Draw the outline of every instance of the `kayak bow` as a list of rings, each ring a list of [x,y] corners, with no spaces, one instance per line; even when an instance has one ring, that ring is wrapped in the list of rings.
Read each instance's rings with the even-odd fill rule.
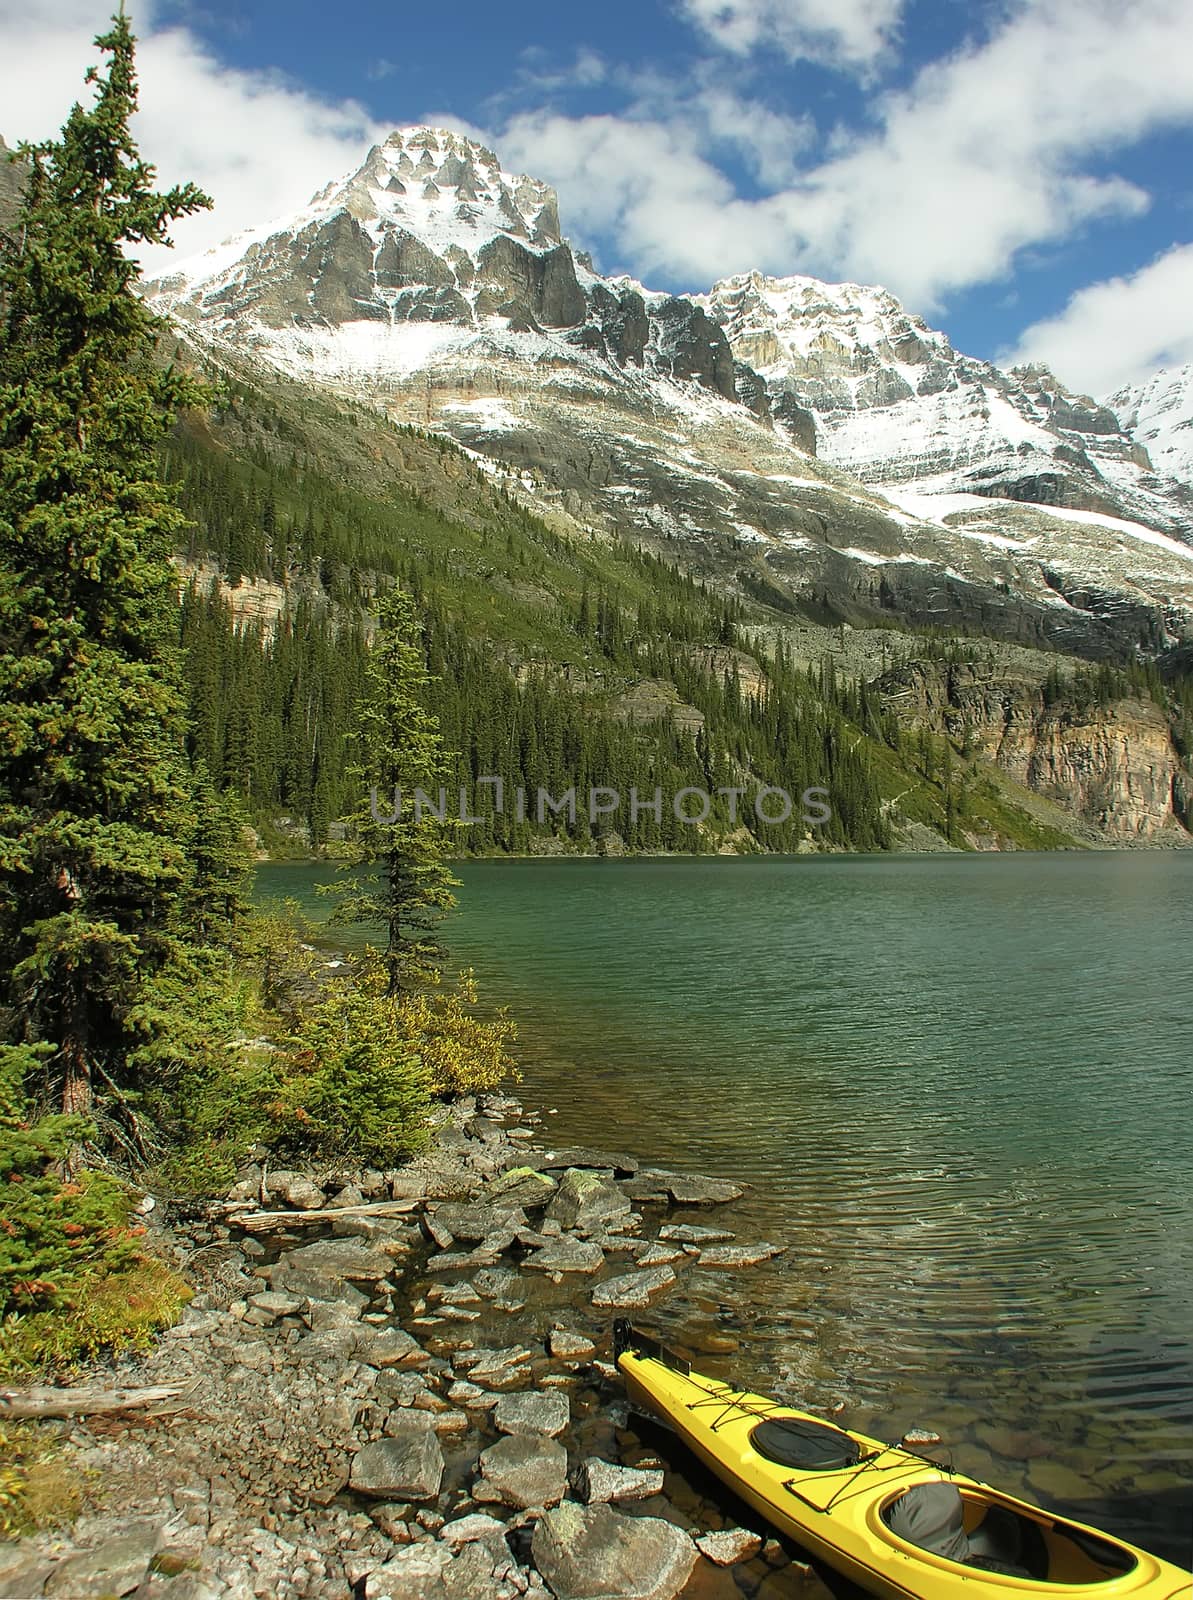
[[[977,1600],[983,1597],[1096,1597],[1108,1600],[1189,1600],[1192,1574],[1099,1530],[1052,1514],[895,1445],[889,1445],[692,1370],[684,1360],[622,1320],[614,1324],[614,1356],[631,1399],[673,1426],[696,1456],[769,1523],[819,1559],[870,1592],[894,1600]],[[932,1550],[906,1536],[924,1526],[923,1510],[956,1504],[956,1528]]]

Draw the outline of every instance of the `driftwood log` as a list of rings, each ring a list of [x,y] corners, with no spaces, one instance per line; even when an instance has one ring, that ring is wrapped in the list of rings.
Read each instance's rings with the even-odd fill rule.
[[[47,1418],[102,1414],[141,1408],[176,1398],[189,1388],[184,1384],[170,1384],[136,1389],[73,1388],[35,1387],[24,1390],[0,1389],[0,1418]]]
[[[417,1210],[419,1203],[416,1199],[367,1203],[354,1206],[321,1208],[304,1211],[292,1210],[270,1211],[247,1211],[228,1216],[226,1221],[249,1232],[266,1231],[278,1226],[294,1227],[331,1221],[341,1218],[377,1217],[407,1215]]]

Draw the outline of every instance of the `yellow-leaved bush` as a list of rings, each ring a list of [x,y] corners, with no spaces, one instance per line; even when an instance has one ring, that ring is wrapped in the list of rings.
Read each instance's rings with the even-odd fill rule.
[[[397,1004],[401,1031],[420,1056],[432,1092],[439,1095],[466,1094],[495,1088],[505,1077],[518,1077],[510,1050],[517,1037],[517,1027],[504,1008],[487,1018],[477,1015],[478,994],[472,971],[462,972],[454,988],[445,988],[441,978],[401,999]]]

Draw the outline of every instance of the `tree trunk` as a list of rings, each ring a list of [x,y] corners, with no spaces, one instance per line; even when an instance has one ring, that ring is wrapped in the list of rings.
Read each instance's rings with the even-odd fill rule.
[[[65,1115],[90,1116],[92,1108],[92,1077],[90,1064],[80,1041],[75,1037],[68,1037],[63,1046],[62,1055],[64,1066],[63,1098],[62,1107]]]

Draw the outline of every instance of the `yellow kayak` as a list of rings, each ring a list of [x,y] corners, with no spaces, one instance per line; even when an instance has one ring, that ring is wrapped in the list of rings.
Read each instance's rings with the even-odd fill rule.
[[[807,1413],[693,1371],[684,1360],[621,1320],[614,1324],[614,1356],[632,1401],[668,1422],[700,1460],[771,1525],[870,1593],[900,1600],[981,1600],[985,1597],[1088,1596],[1106,1600],[1190,1600],[1193,1574],[1103,1532],[1045,1511],[909,1451],[827,1423]]]

